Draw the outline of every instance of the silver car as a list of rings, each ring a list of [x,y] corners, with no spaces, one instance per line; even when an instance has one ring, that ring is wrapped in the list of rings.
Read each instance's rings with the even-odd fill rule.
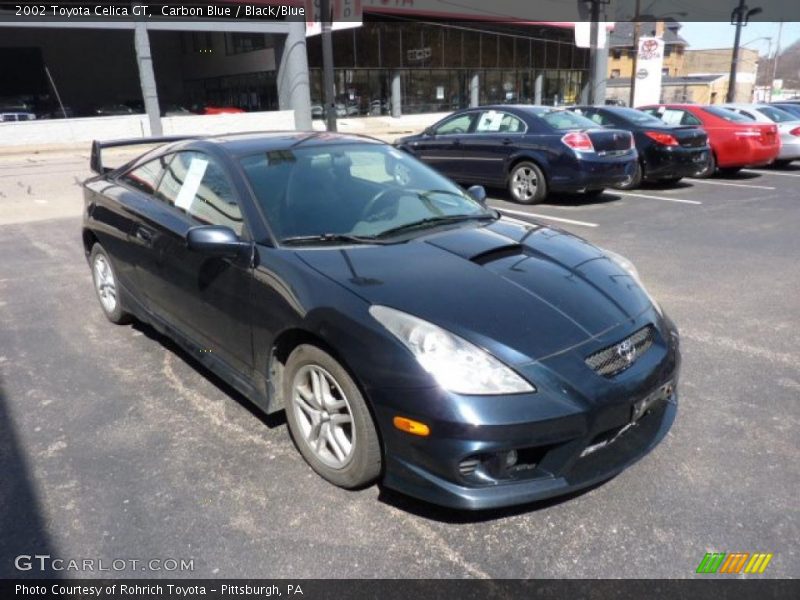
[[[781,149],[774,164],[778,166],[786,166],[794,160],[800,159],[800,121],[796,116],[777,107],[766,104],[729,103],[722,105],[722,107],[752,119],[757,122],[777,124],[781,140]]]

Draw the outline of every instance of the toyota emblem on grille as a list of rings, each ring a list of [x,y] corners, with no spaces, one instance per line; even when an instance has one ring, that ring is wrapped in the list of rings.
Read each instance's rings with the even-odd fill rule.
[[[619,357],[623,359],[629,364],[633,362],[636,356],[636,348],[630,340],[626,340],[617,345],[616,352]]]

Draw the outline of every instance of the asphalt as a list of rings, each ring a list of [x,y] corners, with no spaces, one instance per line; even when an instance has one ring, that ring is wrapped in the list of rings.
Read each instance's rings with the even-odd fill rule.
[[[798,557],[800,466],[800,170],[745,172],[734,178],[684,183],[674,189],[647,188],[628,195],[609,193],[589,203],[577,197],[559,197],[532,208],[511,204],[497,191],[491,204],[526,220],[531,214],[633,259],[649,289],[678,324],[683,336],[683,367],[679,416],[671,432],[653,453],[611,481],[565,499],[486,513],[461,513],[433,507],[374,486],[358,492],[341,491],[317,477],[294,450],[282,418],[266,418],[170,342],[143,325],[115,326],[106,321],[95,298],[80,241],[80,180],[87,175],[86,153],[0,157],[0,577],[43,574],[14,570],[15,556],[39,554],[68,559],[192,559],[193,571],[155,572],[126,568],[113,576],[344,578],[573,577],[635,578],[692,577],[705,552],[773,552],[765,577],[800,576]],[[90,576],[98,573],[46,571],[43,575]]]

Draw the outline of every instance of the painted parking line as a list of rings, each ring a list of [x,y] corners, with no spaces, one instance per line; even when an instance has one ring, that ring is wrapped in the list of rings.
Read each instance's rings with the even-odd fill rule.
[[[713,185],[717,185],[735,187],[769,190],[775,190],[777,187],[769,186],[765,186],[749,184],[743,184],[737,183],[716,181],[704,179],[692,179],[691,182],[692,184],[699,183]]]
[[[495,208],[500,212],[507,215],[516,215],[537,218],[580,226],[594,228],[599,226],[598,224],[589,222],[581,221],[529,212],[519,211],[496,207]]]
[[[703,204],[699,201],[661,196],[618,191],[619,190],[614,190],[607,193],[626,197],[631,197],[649,199],[696,205]]]
[[[743,169],[742,172],[749,173],[754,173],[768,175],[775,175],[793,177],[800,177],[800,173],[790,173],[773,170],[747,169]]]

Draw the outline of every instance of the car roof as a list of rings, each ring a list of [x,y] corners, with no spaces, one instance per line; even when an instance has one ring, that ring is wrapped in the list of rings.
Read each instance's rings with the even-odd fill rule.
[[[237,133],[202,137],[191,139],[195,143],[202,142],[217,145],[226,152],[238,156],[293,148],[299,145],[308,146],[318,146],[363,143],[376,144],[382,145],[386,142],[368,136],[321,131],[292,131],[255,132]]]

